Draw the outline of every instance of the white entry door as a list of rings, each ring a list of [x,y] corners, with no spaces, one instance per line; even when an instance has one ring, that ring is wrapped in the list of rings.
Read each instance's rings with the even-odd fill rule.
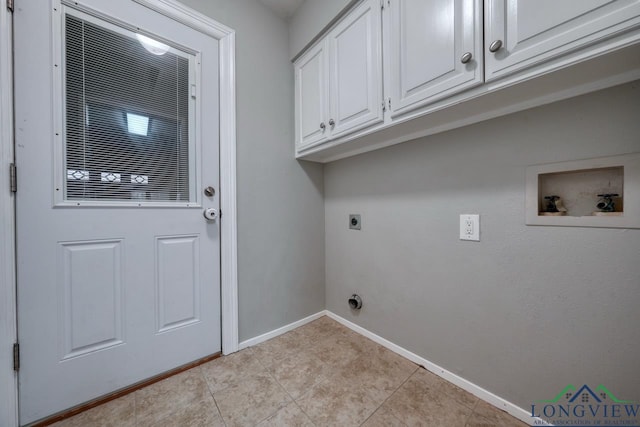
[[[130,0],[18,1],[15,10],[15,77],[16,161],[18,170],[17,217],[18,311],[21,364],[19,375],[21,423],[29,423],[221,350],[220,299],[220,228],[215,213],[219,206],[219,148],[218,41]]]

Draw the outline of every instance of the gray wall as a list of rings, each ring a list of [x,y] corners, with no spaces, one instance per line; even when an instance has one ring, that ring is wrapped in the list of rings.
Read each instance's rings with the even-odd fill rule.
[[[328,309],[524,408],[538,400],[553,398],[566,384],[603,384],[622,399],[640,400],[640,230],[525,226],[525,169],[527,165],[640,152],[640,82],[636,82],[328,164],[325,168],[326,296]],[[460,213],[481,214],[481,242],[458,241]],[[364,307],[358,315],[349,310],[346,299],[354,291],[363,297]],[[347,230],[349,213],[362,213],[362,231]]]
[[[236,30],[237,147],[238,192],[239,332],[242,341],[283,326],[324,309],[324,224],[322,166],[296,161],[293,154],[293,71],[288,52],[288,28],[287,23],[255,0],[180,0],[185,4]]]
[[[322,31],[324,27],[343,11],[343,9],[351,4],[352,0],[307,0],[301,4],[289,21],[289,53],[291,58],[295,57],[312,39]]]

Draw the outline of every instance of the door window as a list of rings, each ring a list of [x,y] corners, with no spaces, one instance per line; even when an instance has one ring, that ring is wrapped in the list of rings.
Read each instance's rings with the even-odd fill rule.
[[[134,201],[139,204],[150,202],[196,202],[195,182],[194,115],[196,91],[194,66],[195,56],[156,39],[73,11],[65,15],[63,58],[64,167],[60,171],[65,202],[91,201],[100,204],[127,201]]]

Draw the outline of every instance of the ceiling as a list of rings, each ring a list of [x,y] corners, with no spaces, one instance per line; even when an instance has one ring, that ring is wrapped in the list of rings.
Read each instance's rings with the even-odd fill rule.
[[[300,5],[305,1],[303,0],[258,0],[262,3],[271,9],[275,12],[280,16],[286,19],[292,16]]]

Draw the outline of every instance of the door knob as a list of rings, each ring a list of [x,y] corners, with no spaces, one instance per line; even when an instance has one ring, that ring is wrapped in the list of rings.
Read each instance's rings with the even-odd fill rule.
[[[212,208],[208,208],[204,210],[203,214],[205,218],[206,219],[210,221],[216,220],[218,216],[218,213],[216,209]]]
[[[470,62],[472,58],[472,53],[470,52],[465,52],[461,57],[461,63],[466,64]]]
[[[330,119],[329,122],[329,124],[332,128],[335,124],[335,123],[334,119]]]

